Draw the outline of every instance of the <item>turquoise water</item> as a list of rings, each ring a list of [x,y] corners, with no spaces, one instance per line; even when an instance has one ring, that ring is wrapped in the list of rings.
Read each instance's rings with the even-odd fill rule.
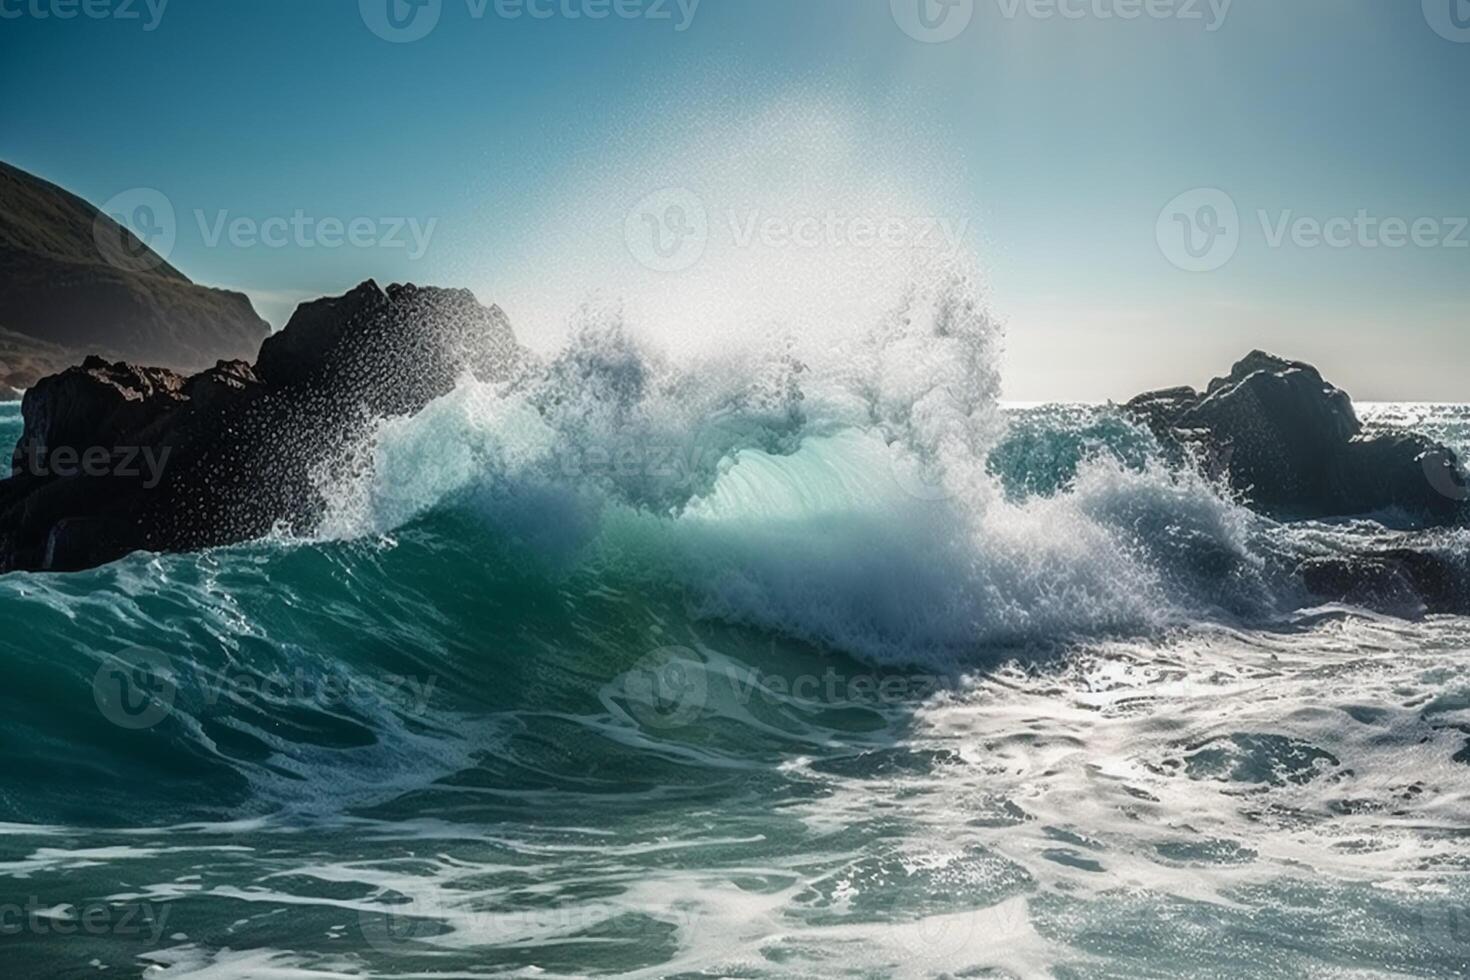
[[[1389,533],[1365,524],[1275,526],[1239,508],[1199,479],[1164,470],[1148,438],[1105,407],[1053,406],[985,413],[986,452],[969,467],[938,437],[923,467],[893,458],[872,427],[806,401],[801,429],[764,404],[757,439],[728,419],[666,455],[657,413],[615,418],[649,453],[626,466],[586,448],[609,439],[603,420],[578,412],[575,428],[542,429],[516,401],[469,382],[417,418],[382,427],[367,476],[344,482],[322,535],[178,556],[138,555],[86,574],[0,576],[0,738],[0,933],[7,976],[220,978],[578,976],[1455,976],[1470,969],[1470,620],[1315,607],[1290,584],[1296,559]],[[1470,451],[1470,406],[1368,406],[1372,424],[1410,424]],[[19,435],[17,407],[0,404],[0,443]],[[1464,532],[1445,532],[1433,546],[1464,553]]]

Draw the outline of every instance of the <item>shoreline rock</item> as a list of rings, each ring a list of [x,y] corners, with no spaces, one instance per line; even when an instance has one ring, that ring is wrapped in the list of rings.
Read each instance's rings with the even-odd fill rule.
[[[343,296],[303,304],[282,331],[265,340],[255,363],[227,361],[188,377],[166,368],[141,367],[94,357],[34,384],[21,401],[25,430],[13,457],[10,479],[0,481],[0,570],[84,570],[139,550],[178,552],[251,540],[280,527],[309,532],[326,504],[313,477],[324,467],[346,464],[378,418],[412,414],[451,389],[466,371],[486,381],[510,378],[524,356],[502,311],[481,306],[468,291],[393,285],[385,291],[369,280]]]
[[[1412,526],[1442,526],[1467,522],[1469,491],[1461,462],[1451,449],[1414,432],[1366,432],[1347,394],[1326,381],[1315,367],[1256,350],[1235,364],[1228,375],[1212,380],[1204,393],[1185,386],[1141,394],[1123,406],[1125,413],[1150,428],[1167,450],[1195,461],[1212,476],[1222,476],[1251,507],[1275,518],[1290,520],[1400,515]]]
[[[1309,558],[1296,569],[1304,586],[1313,595],[1324,600],[1382,609],[1433,614],[1470,614],[1470,580],[1464,569],[1443,556],[1426,550],[1399,547],[1382,549],[1358,554]]]

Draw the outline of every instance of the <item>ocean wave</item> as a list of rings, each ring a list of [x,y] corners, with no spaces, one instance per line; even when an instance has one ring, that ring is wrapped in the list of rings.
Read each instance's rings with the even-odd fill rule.
[[[749,625],[884,661],[955,662],[989,647],[1062,640],[1112,631],[1151,631],[1215,610],[1242,613],[1266,600],[1252,543],[1260,521],[1199,476],[1164,466],[1151,439],[1115,414],[1068,438],[1035,467],[1036,449],[1018,452],[999,405],[998,332],[964,278],[947,278],[912,290],[857,343],[815,363],[795,359],[787,349],[690,365],[675,365],[634,343],[620,320],[590,317],[567,350],[518,384],[494,386],[469,379],[414,418],[385,420],[349,470],[324,476],[329,505],[321,536],[336,540],[386,535],[444,509],[474,514],[490,536],[523,544],[526,559],[554,576],[597,567],[610,585],[644,581],[681,592],[696,614]]]
[[[1250,512],[1214,481],[1167,461],[1150,435],[1110,407],[1044,406],[1018,413],[1000,405],[999,334],[970,279],[952,272],[916,281],[853,342],[798,356],[790,338],[699,360],[677,360],[651,347],[614,311],[586,309],[566,349],[532,364],[515,381],[494,386],[467,378],[415,416],[382,420],[345,466],[315,475],[329,506],[314,537],[280,537],[191,555],[137,556],[75,576],[16,574],[0,579],[0,649],[20,679],[79,710],[60,719],[22,702],[11,710],[9,729],[39,771],[63,773],[53,788],[0,798],[0,818],[40,822],[105,811],[120,821],[279,811],[308,814],[375,805],[409,795],[481,757],[503,758],[506,730],[483,720],[488,710],[602,718],[595,739],[628,734],[614,716],[620,678],[660,649],[695,650],[693,664],[782,665],[835,658],[850,667],[956,678],[1012,659],[1033,662],[1100,640],[1160,641],[1202,623],[1277,628],[1310,602],[1293,572],[1300,560],[1362,546],[1375,533],[1350,524],[1282,526]],[[93,704],[94,687],[136,650],[161,652],[176,676],[168,722],[122,737]],[[1446,531],[1416,546],[1463,555],[1464,539]],[[69,786],[93,780],[94,798],[79,804]]]

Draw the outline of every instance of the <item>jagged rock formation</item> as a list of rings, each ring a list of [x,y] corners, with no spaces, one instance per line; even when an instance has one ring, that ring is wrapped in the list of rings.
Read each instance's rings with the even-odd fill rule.
[[[1418,434],[1403,432],[1366,433],[1347,394],[1327,383],[1313,366],[1255,350],[1235,365],[1227,376],[1213,379],[1203,394],[1185,386],[1143,394],[1128,402],[1124,410],[1151,428],[1162,443],[1201,462],[1213,472],[1225,475],[1233,487],[1256,509],[1281,518],[1327,518],[1391,513],[1416,525],[1444,525],[1465,520],[1469,495],[1460,462],[1452,450]]]
[[[0,162],[0,395],[31,386],[41,377],[79,362],[87,353],[156,364],[184,371],[196,371],[221,359],[251,357],[270,330],[243,294],[196,285],[109,217],[73,194],[12,166]]]
[[[189,378],[164,368],[139,367],[95,357],[35,384],[23,399],[24,434],[16,449],[10,479],[0,482],[0,569],[70,570],[96,566],[138,549],[179,551],[249,540],[284,525],[297,531],[310,530],[325,505],[317,477],[326,469],[350,464],[376,419],[417,412],[468,372],[486,381],[509,378],[523,357],[502,311],[481,306],[468,291],[394,285],[385,292],[370,280],[341,297],[303,304],[283,331],[264,342],[255,365],[227,360]]]
[[[1346,394],[1325,381],[1313,366],[1254,350],[1203,392],[1184,386],[1142,394],[1125,405],[1126,412],[1150,428],[1166,449],[1226,481],[1252,508],[1282,520],[1364,517],[1409,529],[1461,524],[1470,519],[1470,486],[1455,452],[1421,435],[1402,431],[1366,432]],[[1303,559],[1294,571],[1305,591],[1319,600],[1363,605],[1395,612],[1470,612],[1470,576],[1463,565],[1421,532],[1401,536],[1403,546],[1380,546],[1360,552],[1319,555]]]

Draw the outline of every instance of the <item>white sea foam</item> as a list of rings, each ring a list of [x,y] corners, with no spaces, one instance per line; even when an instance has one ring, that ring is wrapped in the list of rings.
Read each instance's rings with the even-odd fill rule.
[[[520,387],[495,387],[469,379],[414,418],[385,421],[366,452],[371,464],[332,484],[326,536],[384,534],[440,506],[472,508],[500,535],[525,542],[549,570],[616,559],[630,578],[661,577],[687,590],[700,612],[876,657],[935,661],[993,645],[1159,628],[1218,605],[1243,601],[1256,564],[1249,542],[1255,519],[1201,479],[1153,466],[1134,471],[1107,457],[1085,462],[1067,493],[1017,502],[1006,498],[986,456],[1003,431],[996,367],[997,333],[967,279],[948,270],[911,289],[854,342],[813,363],[799,362],[781,350],[680,365],[632,340],[621,322],[597,314],[537,378]],[[1197,565],[1212,565],[1216,580],[1195,579]],[[1222,593],[1217,575],[1223,564],[1234,580]]]

